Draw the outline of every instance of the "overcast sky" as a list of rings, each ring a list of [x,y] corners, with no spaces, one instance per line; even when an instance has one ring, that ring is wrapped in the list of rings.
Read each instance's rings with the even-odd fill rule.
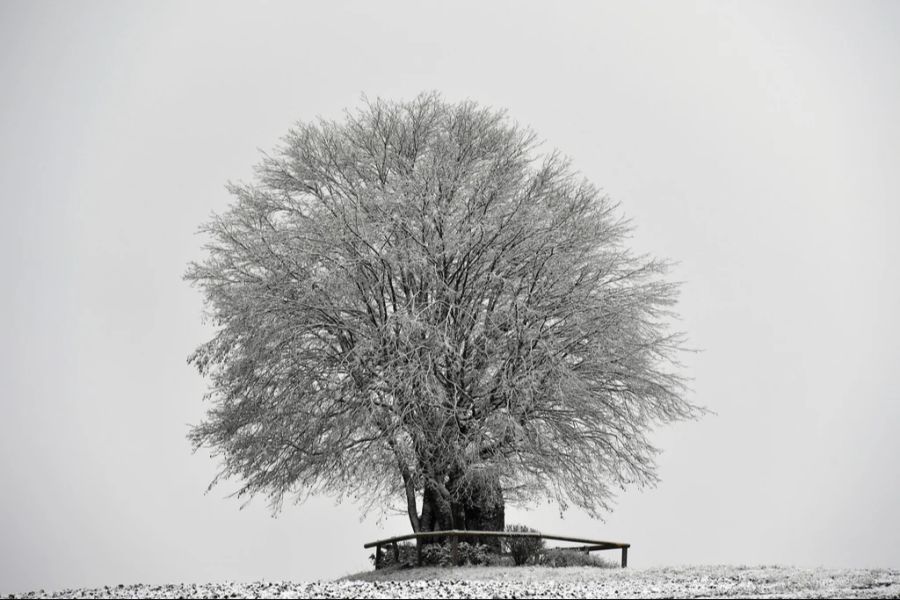
[[[256,3],[14,2],[0,2],[0,266],[4,288],[0,301],[0,592],[139,582],[331,578],[368,567],[363,542],[409,530],[405,516],[377,519],[331,497],[290,506],[275,520],[261,498],[242,510],[227,484],[203,494],[217,467],[205,452],[193,455],[184,434],[203,416],[205,383],[185,359],[212,331],[201,323],[201,295],[181,279],[187,263],[202,256],[197,226],[229,203],[224,183],[249,177],[252,166],[297,120],[338,116],[365,95],[402,99],[427,89],[501,108],[573,159],[576,167],[618,201],[637,226],[632,246],[679,262],[673,277],[684,282],[679,325],[702,352],[685,358],[695,400],[718,414],[660,430],[652,437],[661,449],[658,488],[623,492],[604,523],[546,505],[508,512],[507,520],[555,532],[631,542],[631,565],[722,563],[900,567],[900,382],[900,241],[900,2],[530,3]]]

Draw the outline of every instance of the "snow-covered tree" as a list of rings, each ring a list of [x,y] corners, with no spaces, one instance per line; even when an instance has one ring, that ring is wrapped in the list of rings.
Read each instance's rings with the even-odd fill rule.
[[[264,156],[251,183],[230,185],[233,205],[202,228],[210,240],[204,260],[191,265],[185,277],[201,288],[217,333],[189,358],[211,382],[209,415],[189,433],[193,443],[222,456],[222,476],[240,479],[239,495],[265,493],[277,509],[286,495],[300,499],[309,493],[349,494],[383,508],[404,501],[413,530],[502,529],[504,502],[547,498],[600,515],[618,486],[655,482],[654,452],[647,435],[652,425],[698,416],[702,411],[686,401],[676,359],[682,339],[667,328],[678,287],[665,279],[666,263],[630,252],[623,244],[630,227],[607,196],[577,175],[557,152],[541,153],[534,134],[499,112],[470,102],[448,103],[435,93],[407,102],[372,101],[340,120],[297,124],[271,156]]]

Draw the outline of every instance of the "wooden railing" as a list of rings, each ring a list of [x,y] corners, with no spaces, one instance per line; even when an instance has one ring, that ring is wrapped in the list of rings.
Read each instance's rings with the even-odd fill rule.
[[[421,540],[432,538],[445,538],[450,541],[451,551],[451,562],[459,565],[458,543],[460,539],[477,539],[490,537],[499,538],[512,538],[517,537],[536,538],[585,544],[585,545],[570,549],[588,553],[592,551],[621,549],[621,564],[623,568],[627,567],[627,557],[630,544],[624,543],[542,534],[538,532],[475,531],[470,530],[446,530],[414,533],[378,540],[363,545],[366,549],[375,547],[375,568],[380,569],[382,561],[382,547],[391,546],[395,562],[399,562],[399,551],[398,542],[417,539],[417,565],[422,566],[422,547]]]

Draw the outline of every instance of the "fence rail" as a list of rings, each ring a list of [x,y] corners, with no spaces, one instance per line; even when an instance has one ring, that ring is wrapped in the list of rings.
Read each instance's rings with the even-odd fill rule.
[[[630,544],[617,542],[554,535],[537,532],[515,532],[464,530],[445,530],[441,531],[420,532],[402,535],[375,541],[364,544],[365,549],[375,547],[375,568],[379,569],[381,565],[382,546],[391,546],[395,561],[399,561],[399,551],[398,542],[414,539],[417,541],[417,562],[420,567],[422,563],[422,547],[421,540],[433,538],[448,538],[451,545],[451,561],[455,564],[459,564],[458,543],[460,539],[499,538],[509,538],[522,537],[579,543],[585,545],[572,549],[588,553],[592,551],[621,549],[621,568],[627,567],[627,557]]]

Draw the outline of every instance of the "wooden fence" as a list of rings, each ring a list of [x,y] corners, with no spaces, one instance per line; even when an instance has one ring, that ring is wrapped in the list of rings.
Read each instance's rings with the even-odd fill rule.
[[[525,537],[585,544],[571,549],[588,553],[592,551],[621,549],[621,568],[627,567],[627,557],[630,544],[623,543],[543,534],[539,532],[514,532],[492,531],[454,530],[437,531],[413,533],[371,542],[363,545],[366,549],[375,547],[375,568],[380,569],[382,561],[382,547],[391,546],[395,562],[399,562],[399,551],[398,542],[417,539],[417,562],[420,567],[422,563],[422,545],[419,540],[434,538],[448,538],[451,546],[451,561],[455,564],[459,564],[458,542],[462,539],[479,539],[488,537],[503,538]]]

